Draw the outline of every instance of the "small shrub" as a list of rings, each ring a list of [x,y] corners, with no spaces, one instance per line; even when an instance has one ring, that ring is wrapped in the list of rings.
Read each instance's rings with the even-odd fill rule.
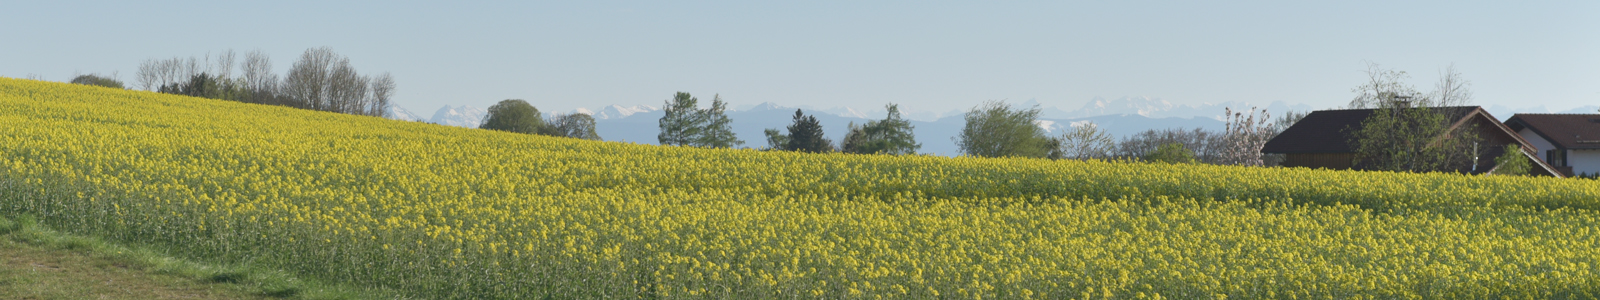
[[[1520,147],[1515,144],[1510,144],[1505,147],[1505,152],[1494,160],[1497,166],[1493,173],[1497,175],[1525,176],[1528,175],[1531,168],[1530,162],[1522,155]]]
[[[124,84],[118,80],[93,74],[89,74],[85,75],[80,75],[71,80],[70,83],[77,84],[89,85],[107,87],[121,89],[125,89]]]
[[[1162,145],[1155,151],[1142,158],[1146,161],[1179,164],[1190,164],[1197,162],[1192,152],[1181,144],[1177,143],[1169,143]]]

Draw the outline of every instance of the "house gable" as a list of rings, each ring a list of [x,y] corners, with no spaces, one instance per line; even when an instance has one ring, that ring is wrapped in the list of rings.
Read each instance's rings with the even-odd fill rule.
[[[1600,114],[1516,114],[1506,121],[1506,125],[1514,130],[1540,148],[1536,156],[1559,171],[1569,175],[1600,173]]]
[[[1516,114],[1506,121],[1507,126],[1515,130],[1528,129],[1544,139],[1557,148],[1574,149],[1600,149],[1600,114]]]

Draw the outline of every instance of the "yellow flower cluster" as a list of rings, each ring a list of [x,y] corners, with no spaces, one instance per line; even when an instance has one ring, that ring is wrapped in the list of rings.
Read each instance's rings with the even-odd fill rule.
[[[96,87],[0,78],[0,212],[33,214],[63,229],[168,248],[186,255],[264,265],[331,280],[406,290],[424,298],[967,298],[1056,299],[1077,298],[1600,298],[1600,185],[1580,180],[1133,163],[793,153],[666,147],[524,135]]]

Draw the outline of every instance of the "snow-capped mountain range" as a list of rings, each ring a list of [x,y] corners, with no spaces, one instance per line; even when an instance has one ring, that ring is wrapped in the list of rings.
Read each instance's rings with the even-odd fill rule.
[[[578,108],[571,112],[577,114],[589,114],[597,120],[618,119],[627,117],[639,113],[645,113],[660,110],[656,107],[645,105],[637,105],[626,107],[618,105],[609,105],[601,109],[597,112],[584,108]]]
[[[410,121],[417,121],[426,122],[429,120],[419,117],[408,110],[397,105],[394,105],[389,107],[388,115],[386,117],[397,120]]]
[[[484,109],[464,105],[456,107],[445,106],[437,110],[428,122],[443,125],[474,128],[478,127],[481,123],[482,119],[487,113]]]

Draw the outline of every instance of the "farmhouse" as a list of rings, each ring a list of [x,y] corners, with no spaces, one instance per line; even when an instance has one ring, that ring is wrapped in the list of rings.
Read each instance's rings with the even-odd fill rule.
[[[1600,175],[1600,114],[1515,114],[1505,122],[1508,127],[1540,150],[1539,156],[1556,169],[1567,176],[1582,175],[1591,176]]]
[[[1360,129],[1361,123],[1376,110],[1372,109],[1315,110],[1267,143],[1260,152],[1285,154],[1282,166],[1339,169],[1352,169],[1355,165],[1355,151],[1349,133]],[[1500,122],[1480,107],[1473,106],[1431,108],[1451,120],[1451,130],[1473,125],[1482,140],[1480,154],[1475,166],[1452,171],[1475,174],[1490,172],[1496,167],[1494,159],[1504,152],[1505,145],[1514,143],[1522,146],[1523,154],[1533,162],[1530,172],[1534,174],[1560,177],[1564,175],[1537,157],[1538,149],[1521,135]]]

